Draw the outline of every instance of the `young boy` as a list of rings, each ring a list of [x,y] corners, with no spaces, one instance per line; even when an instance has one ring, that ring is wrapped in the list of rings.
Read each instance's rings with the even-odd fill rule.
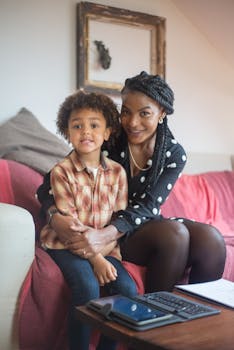
[[[71,153],[51,170],[51,185],[57,209],[64,215],[74,216],[82,225],[100,229],[109,223],[113,213],[125,208],[127,204],[127,181],[124,169],[117,163],[105,157],[101,152],[102,143],[108,141],[112,133],[116,132],[119,126],[118,117],[118,112],[112,100],[103,94],[87,93],[82,90],[66,98],[59,111],[57,119],[57,126],[59,131],[73,146]],[[89,300],[99,297],[99,285],[103,286],[108,294],[122,294],[130,296],[137,294],[135,283],[121,264],[121,257],[119,247],[116,241],[106,246],[105,250],[87,259],[83,250],[80,256],[69,251],[59,238],[58,234],[47,224],[41,231],[41,244],[58,265],[63,273],[72,293],[72,305],[69,330],[70,336],[70,350],[76,349],[88,350],[90,337],[90,328],[75,319],[75,306],[86,304]],[[97,349],[115,349],[116,343],[102,336]],[[81,229],[77,234],[83,234]]]

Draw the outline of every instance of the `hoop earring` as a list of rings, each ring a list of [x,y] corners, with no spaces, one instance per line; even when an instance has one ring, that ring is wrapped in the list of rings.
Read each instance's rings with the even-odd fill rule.
[[[163,116],[160,116],[158,123],[161,124],[163,123],[163,119],[166,117],[166,113],[165,112],[161,115]]]

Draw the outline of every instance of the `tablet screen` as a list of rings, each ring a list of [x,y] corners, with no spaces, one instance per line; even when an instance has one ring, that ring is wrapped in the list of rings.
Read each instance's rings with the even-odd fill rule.
[[[153,309],[144,304],[124,296],[114,296],[110,297],[107,297],[91,301],[92,303],[100,308],[108,304],[111,306],[111,312],[116,315],[135,324],[144,324],[162,320],[169,318],[173,315],[156,309]]]

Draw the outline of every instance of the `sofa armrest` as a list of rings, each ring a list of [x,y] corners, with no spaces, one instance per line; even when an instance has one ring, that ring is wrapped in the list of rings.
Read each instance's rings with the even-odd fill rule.
[[[35,228],[33,219],[30,213],[23,208],[8,204],[0,203],[0,267],[1,265],[0,287],[0,349],[10,350],[17,349],[17,326],[15,322],[15,318],[17,313],[19,294],[24,280],[34,258],[35,250]]]

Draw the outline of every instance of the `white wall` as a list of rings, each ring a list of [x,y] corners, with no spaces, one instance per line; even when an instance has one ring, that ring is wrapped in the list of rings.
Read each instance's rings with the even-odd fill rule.
[[[75,90],[76,82],[76,0],[0,0],[0,123],[14,115],[20,108],[24,106],[31,110],[49,130],[55,131],[55,120],[57,111],[60,104],[68,94]],[[169,83],[175,91],[175,113],[170,119],[170,124],[173,132],[188,151],[215,153],[234,153],[234,139],[233,135],[234,127],[233,109],[234,85],[234,70],[197,29],[181,14],[170,0],[100,0],[95,2],[166,17],[167,21],[167,51],[166,76]]]

